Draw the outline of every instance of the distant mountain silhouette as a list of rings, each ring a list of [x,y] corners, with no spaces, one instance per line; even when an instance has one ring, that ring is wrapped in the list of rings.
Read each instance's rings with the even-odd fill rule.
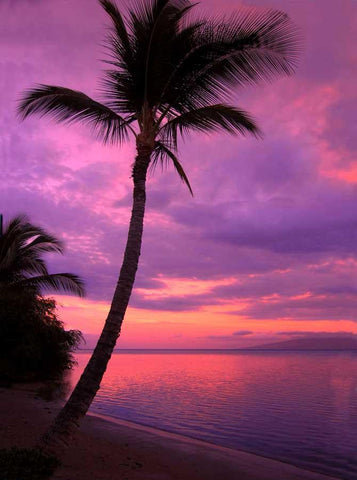
[[[302,337],[284,341],[260,345],[248,348],[251,350],[264,349],[269,350],[269,349],[284,350],[357,350],[357,336],[351,334],[351,336],[316,336]]]

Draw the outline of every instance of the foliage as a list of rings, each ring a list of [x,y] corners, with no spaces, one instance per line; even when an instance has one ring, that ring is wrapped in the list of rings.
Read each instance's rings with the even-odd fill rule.
[[[269,9],[242,8],[234,15],[226,19],[196,17],[192,12],[197,4],[187,0],[164,0],[136,1],[126,14],[122,15],[115,3],[109,0],[99,0],[102,6],[111,19],[112,27],[107,39],[109,58],[102,85],[106,103],[99,103],[81,92],[60,86],[40,85],[25,92],[18,109],[22,118],[35,114],[52,116],[56,121],[65,123],[80,122],[88,124],[104,142],[122,143],[133,133],[138,144],[148,145],[152,153],[151,164],[154,169],[158,161],[164,165],[172,163],[183,182],[192,190],[185,172],[176,155],[178,137],[197,131],[206,132],[221,131],[233,134],[248,134],[259,135],[259,129],[250,115],[229,103],[233,88],[272,79],[282,74],[289,75],[295,70],[300,49],[300,36],[296,27],[285,13]]]
[[[0,449],[0,462],[1,480],[42,480],[50,478],[55,469],[61,464],[56,457],[43,454],[39,449],[34,448],[30,449],[14,447],[10,449]]]
[[[80,331],[65,331],[62,323],[55,314],[56,304],[54,299],[45,298],[40,294],[43,289],[68,292],[83,296],[84,292],[83,282],[78,276],[68,273],[50,274],[43,258],[44,253],[63,253],[63,245],[58,239],[41,228],[29,222],[26,216],[18,216],[11,219],[0,239],[0,371],[3,381],[42,379],[57,376],[73,366],[73,358],[71,353],[81,340]]]
[[[0,291],[11,290],[15,288],[19,291],[24,291],[29,288],[39,293],[44,289],[49,289],[71,293],[82,297],[85,293],[83,281],[77,276],[69,273],[49,274],[46,264],[42,257],[45,253],[63,253],[63,246],[61,241],[38,226],[31,224],[25,214],[12,218],[3,234],[0,235]]]
[[[0,293],[0,373],[3,378],[12,381],[41,380],[58,377],[66,370],[71,368],[74,363],[72,353],[79,343],[82,337],[80,332],[76,330],[66,331],[55,313],[56,303],[54,299],[38,296],[34,291],[20,292],[16,289]]]

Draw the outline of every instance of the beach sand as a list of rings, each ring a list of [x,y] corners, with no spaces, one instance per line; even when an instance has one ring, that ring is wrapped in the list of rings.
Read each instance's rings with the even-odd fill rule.
[[[307,471],[285,463],[243,452],[216,446],[204,442],[119,420],[110,421],[106,418],[90,415],[83,420],[75,441],[65,454],[62,465],[53,476],[53,480],[327,480],[333,478]],[[0,389],[0,447],[9,447],[13,446],[28,447],[32,446],[38,437],[46,428],[59,407],[58,403],[45,401],[36,397],[36,388],[27,386],[13,389]]]

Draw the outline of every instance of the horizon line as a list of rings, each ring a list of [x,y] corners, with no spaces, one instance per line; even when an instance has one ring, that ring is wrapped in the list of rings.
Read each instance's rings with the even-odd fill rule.
[[[239,351],[244,350],[255,351],[259,350],[270,351],[357,351],[357,348],[290,348],[292,349],[284,348],[265,348],[262,346],[257,347],[253,346],[254,347],[230,348],[143,348],[139,347],[135,348],[117,348],[112,351],[114,352],[139,350],[152,351]],[[74,352],[83,351],[93,351],[95,347],[91,348],[79,348]]]

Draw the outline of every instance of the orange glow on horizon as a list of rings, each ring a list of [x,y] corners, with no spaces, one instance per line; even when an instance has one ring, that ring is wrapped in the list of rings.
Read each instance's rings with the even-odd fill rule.
[[[288,332],[331,332],[342,331],[357,333],[357,325],[351,320],[318,320],[270,319],[252,319],[236,314],[237,304],[206,306],[200,310],[180,312],[158,311],[129,308],[124,321],[120,344],[124,348],[213,348],[217,343],[217,348],[234,348],[240,346],[240,341],[248,345],[255,335],[260,339],[260,343],[264,343],[264,336],[271,336],[281,331]],[[109,307],[108,303],[66,296],[56,296],[60,308],[59,314],[68,329],[78,329],[86,334],[95,335],[99,334],[102,329]],[[253,333],[244,338],[233,335],[240,330],[247,330]]]

